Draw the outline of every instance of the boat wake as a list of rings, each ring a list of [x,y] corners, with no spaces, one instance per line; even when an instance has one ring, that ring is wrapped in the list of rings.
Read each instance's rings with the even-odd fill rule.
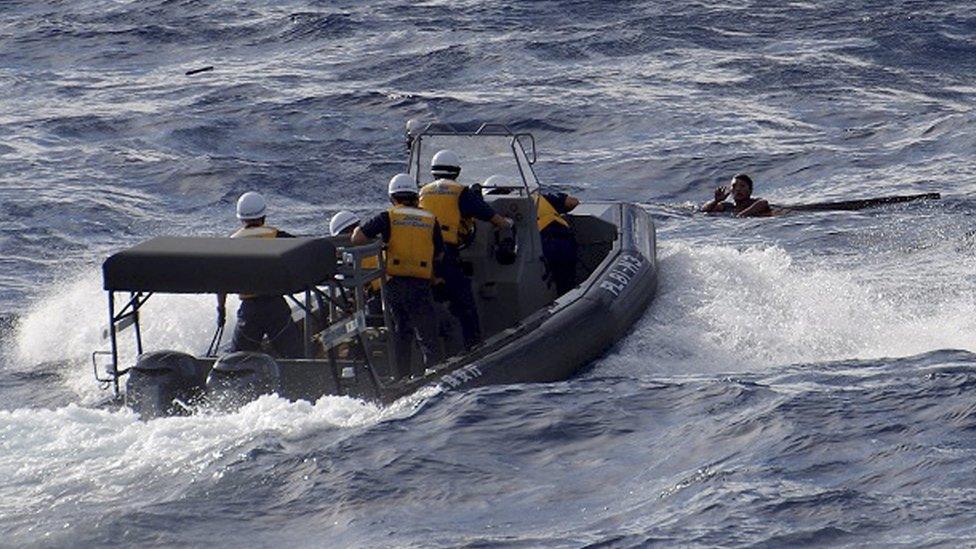
[[[0,476],[17,481],[0,485],[0,515],[5,516],[4,528],[13,538],[44,539],[56,544],[70,541],[61,535],[91,518],[92,508],[115,511],[176,499],[200,482],[216,483],[226,470],[240,468],[264,454],[277,452],[302,453],[308,437],[315,435],[315,449],[337,444],[379,423],[411,417],[437,391],[431,387],[384,408],[353,398],[326,396],[314,403],[289,401],[273,396],[264,396],[233,413],[207,414],[142,421],[129,410],[94,409],[73,404],[56,409],[27,408],[0,412]],[[46,522],[36,518],[42,514],[50,519]]]
[[[930,271],[941,268],[921,259],[879,279],[873,265],[854,270],[797,261],[778,246],[738,248],[680,243],[662,244],[659,295],[633,333],[593,371],[595,375],[634,375],[649,376],[756,371],[780,365],[909,356],[942,349],[976,350],[976,294],[964,284],[954,287],[936,286],[932,292],[907,292],[903,288],[918,288],[929,284]]]
[[[101,273],[94,269],[53,285],[50,290],[34,301],[35,305],[17,320],[7,362],[9,368],[26,371],[34,370],[40,364],[57,364],[58,372],[86,406],[104,399],[106,393],[100,390],[94,381],[90,364],[92,351],[109,349],[109,342],[103,335],[108,322],[107,304],[101,286]],[[215,298],[208,296],[170,294],[155,296],[144,305],[141,322],[143,339],[149,348],[199,353],[207,348],[215,328]],[[128,330],[119,337],[122,363],[133,363],[136,357],[134,339]],[[228,296],[228,309],[233,312],[238,305],[236,296]],[[230,314],[226,333],[232,333],[236,319]]]
[[[925,255],[902,261],[896,269],[889,253],[853,267],[794,258],[781,246],[721,246],[675,241],[661,243],[659,295],[633,333],[592,371],[597,375],[626,375],[651,376],[753,371],[781,365],[890,357],[903,357],[943,349],[976,350],[976,292],[962,283],[955,286],[936,283],[946,276],[944,262],[930,263]],[[40,364],[57,364],[57,372],[85,406],[103,401],[106,395],[93,380],[89,363],[91,351],[108,347],[103,335],[106,312],[98,271],[93,270],[56,287],[16,322],[7,367],[31,372]],[[148,302],[143,320],[143,337],[150,346],[196,353],[208,345],[214,326],[213,301],[207,296],[158,295]],[[136,358],[130,337],[122,337],[123,358]],[[928,285],[932,291],[918,291]]]

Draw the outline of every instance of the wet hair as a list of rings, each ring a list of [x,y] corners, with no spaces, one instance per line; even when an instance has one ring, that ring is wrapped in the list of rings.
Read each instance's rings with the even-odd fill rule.
[[[747,174],[743,173],[739,173],[733,176],[733,181],[738,180],[743,182],[747,184],[751,193],[753,189],[753,182],[751,178]]]

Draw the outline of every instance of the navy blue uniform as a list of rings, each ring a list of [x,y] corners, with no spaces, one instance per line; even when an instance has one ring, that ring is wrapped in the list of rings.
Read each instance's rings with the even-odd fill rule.
[[[540,231],[544,256],[546,260],[551,277],[556,286],[557,292],[560,296],[570,290],[575,284],[575,278],[578,253],[578,246],[572,229],[554,221]],[[540,193],[549,202],[558,213],[565,214],[571,210],[566,207],[567,193]]]
[[[444,290],[449,302],[449,311],[459,320],[465,349],[469,350],[482,341],[480,322],[470,280],[464,273],[460,263],[459,247],[445,243],[444,258],[435,269],[436,276],[444,280]],[[462,217],[469,217],[488,222],[497,214],[492,207],[486,203],[479,189],[470,187],[464,189],[458,197],[458,204]]]
[[[237,321],[232,340],[232,349],[238,351],[261,351],[261,340],[267,336],[274,351],[283,358],[301,358],[305,354],[301,334],[292,318],[290,308],[283,296],[257,296],[242,298],[237,313]]]
[[[241,303],[237,313],[237,321],[231,343],[231,351],[262,351],[262,341],[266,335],[272,347],[279,356],[285,358],[300,358],[304,356],[304,347],[301,333],[292,318],[290,308],[283,296],[241,296]],[[278,230],[275,238],[294,238],[291,234]]]
[[[393,325],[391,330],[394,343],[394,374],[398,379],[410,375],[411,357],[414,340],[419,344],[425,365],[432,367],[441,361],[442,355],[438,339],[437,320],[433,299],[430,280],[404,276],[390,276],[386,284],[386,303]],[[382,237],[384,242],[388,242],[392,231],[389,211],[384,211],[367,220],[359,226],[365,237],[371,238]],[[439,255],[443,249],[443,241],[440,228],[435,222],[433,233],[434,255]]]
[[[491,220],[496,213],[492,207],[486,203],[479,186],[465,188],[458,197],[458,204],[462,217],[472,217],[479,220],[487,222]]]

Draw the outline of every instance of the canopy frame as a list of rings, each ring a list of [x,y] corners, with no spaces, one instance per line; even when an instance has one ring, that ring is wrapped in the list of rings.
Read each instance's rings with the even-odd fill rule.
[[[536,191],[540,184],[533,167],[537,160],[535,141],[533,134],[526,132],[513,132],[507,125],[498,123],[483,123],[474,131],[459,129],[448,123],[430,123],[418,132],[408,131],[407,142],[410,153],[407,168],[419,187],[428,174],[422,173],[424,159],[434,153],[426,150],[425,142],[437,137],[483,137],[488,138],[501,136],[509,138],[508,144],[519,179],[516,186],[498,188],[503,189],[515,190],[527,196]],[[530,152],[526,152],[523,140],[528,142]],[[463,151],[459,151],[462,155],[462,178],[464,173]],[[473,180],[472,184],[482,182]]]
[[[335,354],[335,347],[346,341],[355,341],[365,349],[364,333],[366,329],[365,311],[367,298],[364,286],[379,279],[381,296],[385,296],[385,266],[382,241],[355,247],[337,247],[330,241],[328,261],[330,266],[320,271],[332,273],[327,279],[303,284],[299,289],[281,294],[297,304],[303,312],[303,360],[320,365],[328,365],[338,384],[340,375]],[[141,309],[155,293],[225,293],[210,287],[191,292],[182,287],[174,291],[129,290],[116,288],[106,280],[109,325],[102,337],[110,341],[110,350],[92,352],[92,362],[96,380],[112,388],[115,399],[121,399],[120,381],[132,368],[120,368],[120,333],[132,327],[136,351],[139,356],[144,352],[141,322]],[[381,390],[381,384],[368,353],[364,353],[365,361],[361,367],[376,394]],[[313,333],[314,304],[318,304],[318,313],[325,328]],[[363,258],[378,256],[378,266],[374,268],[362,268]],[[316,345],[328,353],[325,360],[314,358]],[[108,362],[100,373],[98,357],[106,357]],[[344,299],[346,289],[353,289],[353,300]],[[384,324],[390,325],[391,320],[384,307]],[[212,341],[205,358],[212,358],[210,352],[216,344]],[[120,303],[118,294],[127,295],[127,299]],[[260,245],[261,239],[247,239]],[[239,241],[243,239],[220,239],[226,241]],[[343,301],[348,305],[344,308],[340,305]],[[218,326],[218,335],[222,330],[222,326]]]

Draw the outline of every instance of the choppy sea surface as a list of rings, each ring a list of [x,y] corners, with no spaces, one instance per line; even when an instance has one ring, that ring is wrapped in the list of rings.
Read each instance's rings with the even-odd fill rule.
[[[976,117],[976,7],[967,1],[420,1],[3,0],[0,8],[0,546],[495,546],[959,546],[976,544],[976,203]],[[296,404],[268,396],[232,414],[140,421],[133,414],[98,406],[105,396],[90,375],[89,353],[104,346],[105,298],[100,289],[100,263],[108,254],[157,234],[225,234],[234,228],[233,203],[241,191],[259,190],[269,198],[271,221],[295,233],[322,234],[338,208],[369,212],[383,205],[385,181],[404,166],[403,123],[414,117],[460,123],[503,122],[537,136],[540,180],[582,198],[639,201],[653,214],[659,229],[660,293],[629,336],[581,374],[563,383],[490,387],[466,392],[420,394],[385,408],[344,397]],[[693,212],[715,187],[740,170],[754,176],[758,195],[783,204],[938,191],[944,200],[860,211],[799,214],[760,220],[713,219]],[[182,297],[150,301],[145,336],[153,347],[205,349],[213,322],[213,300]],[[186,77],[185,71],[210,64],[214,71]]]

